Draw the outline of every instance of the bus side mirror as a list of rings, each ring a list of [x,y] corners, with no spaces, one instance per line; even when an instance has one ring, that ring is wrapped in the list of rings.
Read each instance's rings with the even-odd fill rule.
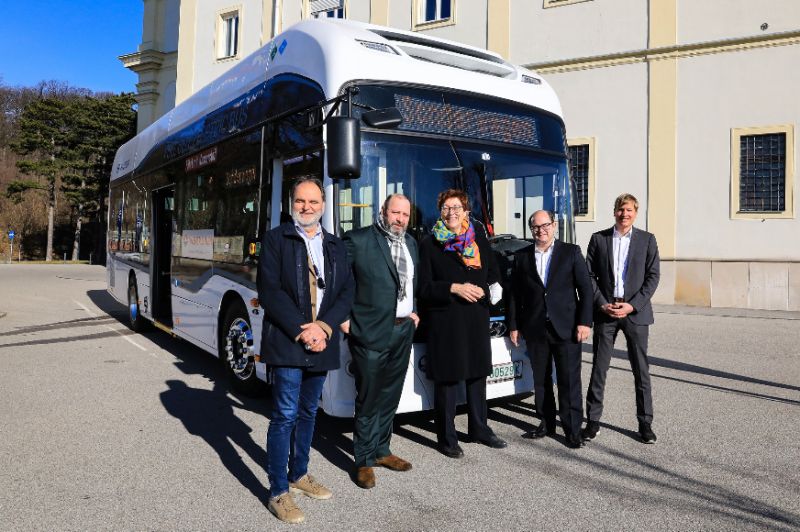
[[[340,179],[351,179],[360,177],[361,172],[360,133],[360,124],[358,118],[337,116],[327,119],[327,152],[328,174],[331,178]]]

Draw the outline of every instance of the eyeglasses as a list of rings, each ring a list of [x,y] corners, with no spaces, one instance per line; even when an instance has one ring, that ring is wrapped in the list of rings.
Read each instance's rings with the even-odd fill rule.
[[[463,211],[465,209],[461,206],[454,206],[450,207],[444,206],[441,208],[441,212],[446,214],[447,213],[459,213]]]
[[[550,229],[554,224],[553,222],[549,222],[539,225],[532,225],[531,228],[533,232],[544,231],[546,231]]]

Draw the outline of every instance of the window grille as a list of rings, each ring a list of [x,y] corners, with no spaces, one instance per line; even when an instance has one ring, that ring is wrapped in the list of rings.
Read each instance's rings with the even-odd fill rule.
[[[757,135],[741,135],[740,140],[740,147],[739,212],[783,212],[786,208],[786,133],[773,133]]]
[[[589,211],[589,161],[590,149],[589,144],[582,144],[578,145],[569,146],[569,158],[570,174],[576,187],[576,197],[574,198],[575,214],[581,216],[587,215]]]

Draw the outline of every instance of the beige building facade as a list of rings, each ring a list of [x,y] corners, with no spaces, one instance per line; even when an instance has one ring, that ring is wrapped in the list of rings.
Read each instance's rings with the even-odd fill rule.
[[[144,0],[143,39],[138,51],[121,57],[124,65],[139,74],[138,93],[140,130],[290,25],[308,17],[337,16],[429,34],[498,52],[511,62],[528,66],[546,77],[561,99],[581,206],[577,224],[578,243],[585,249],[592,232],[611,226],[613,199],[621,192],[631,192],[641,200],[637,225],[657,234],[662,260],[662,279],[656,301],[705,306],[800,310],[800,227],[796,162],[800,144],[797,129],[800,124],[800,2],[793,0],[439,0]]]

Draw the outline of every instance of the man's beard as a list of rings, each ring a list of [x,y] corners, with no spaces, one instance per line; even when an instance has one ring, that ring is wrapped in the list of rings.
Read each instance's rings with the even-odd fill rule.
[[[304,229],[316,226],[319,222],[322,216],[323,212],[319,211],[313,215],[309,221],[304,221],[299,213],[293,210],[292,211],[291,217],[295,223]]]
[[[406,231],[406,227],[399,226],[394,224],[390,225],[388,221],[387,217],[383,216],[381,217],[384,229],[388,230],[392,234],[398,237],[404,236]]]

